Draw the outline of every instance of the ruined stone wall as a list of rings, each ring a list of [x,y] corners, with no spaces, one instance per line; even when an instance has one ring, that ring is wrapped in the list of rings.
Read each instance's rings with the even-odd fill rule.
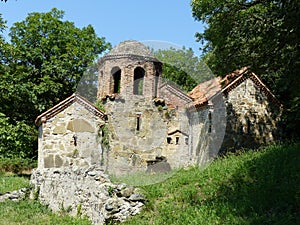
[[[67,213],[73,216],[86,216],[91,220],[93,224],[103,224],[107,221],[123,221],[130,216],[132,216],[140,212],[144,204],[143,203],[145,199],[138,189],[124,184],[112,184],[107,175],[103,172],[102,168],[96,166],[90,167],[74,167],[38,169],[33,171],[31,179],[31,184],[33,187],[31,198],[38,198],[40,202],[46,205],[55,212],[62,212]]]
[[[47,120],[40,125],[39,132],[38,168],[64,167],[72,165],[80,166],[84,166],[96,164],[100,165],[102,163],[103,153],[100,142],[101,136],[98,135],[101,126],[104,122],[98,117],[91,113],[81,105],[76,102],[53,117]]]
[[[281,111],[280,106],[270,102],[268,98],[260,88],[249,78],[237,87],[228,93],[226,104],[227,110],[227,118],[226,133],[222,149],[223,151],[233,148],[237,149],[243,147],[251,148],[270,143],[274,141],[278,133],[278,123]]]

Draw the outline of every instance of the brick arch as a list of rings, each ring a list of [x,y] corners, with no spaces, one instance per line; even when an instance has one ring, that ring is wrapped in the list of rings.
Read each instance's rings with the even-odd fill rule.
[[[139,66],[134,69],[134,76],[133,93],[135,95],[143,95],[144,83],[144,78],[146,74],[146,73],[145,69]]]
[[[111,73],[111,93],[120,93],[121,85],[121,69],[117,66],[116,66],[112,68]]]

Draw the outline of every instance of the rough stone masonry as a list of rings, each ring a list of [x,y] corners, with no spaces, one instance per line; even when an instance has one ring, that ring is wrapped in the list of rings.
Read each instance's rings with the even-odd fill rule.
[[[75,167],[57,168],[46,168],[33,170],[31,181],[33,188],[31,192],[31,198],[38,198],[40,202],[48,206],[55,212],[63,211],[75,216],[86,216],[91,220],[93,224],[103,224],[108,220],[123,221],[127,218],[136,214],[139,213],[144,205],[144,197],[137,188],[123,184],[112,184],[107,175],[103,172],[102,168],[96,166],[88,167]]]

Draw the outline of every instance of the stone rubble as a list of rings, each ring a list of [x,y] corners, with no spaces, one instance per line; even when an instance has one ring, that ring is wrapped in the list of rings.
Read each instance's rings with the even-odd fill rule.
[[[113,184],[104,172],[101,167],[93,166],[91,167],[49,168],[33,170],[31,181],[33,188],[31,192],[31,198],[37,197],[42,203],[46,205],[55,212],[63,211],[75,216],[86,216],[91,220],[93,224],[103,224],[107,221],[115,220],[120,222],[124,221],[129,217],[137,214],[143,209],[145,198],[137,188],[124,184]]]
[[[0,195],[0,202],[3,202],[7,200],[18,201],[25,199],[27,194],[29,190],[26,188],[21,188],[20,190],[16,190],[11,192],[7,192],[3,194],[1,192]]]

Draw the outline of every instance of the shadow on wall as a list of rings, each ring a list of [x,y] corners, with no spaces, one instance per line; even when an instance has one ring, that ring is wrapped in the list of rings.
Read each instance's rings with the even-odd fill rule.
[[[253,157],[238,167],[232,177],[222,184],[214,197],[206,200],[208,204],[215,204],[222,206],[226,205],[230,214],[234,214],[244,224],[300,224],[300,162],[300,143],[297,144],[285,145],[277,147],[272,146],[268,147],[268,151],[261,155],[261,157]],[[216,212],[220,218],[226,218],[226,210]]]
[[[226,131],[223,143],[220,152],[220,154],[226,153],[228,151],[235,151],[242,148],[257,148],[264,145],[272,143],[280,138],[280,133],[276,119],[280,114],[279,110],[273,109],[269,104],[266,110],[270,115],[260,115],[256,113],[253,109],[248,109],[245,114],[241,114],[234,110],[231,103],[228,103],[227,108],[227,120]]]

